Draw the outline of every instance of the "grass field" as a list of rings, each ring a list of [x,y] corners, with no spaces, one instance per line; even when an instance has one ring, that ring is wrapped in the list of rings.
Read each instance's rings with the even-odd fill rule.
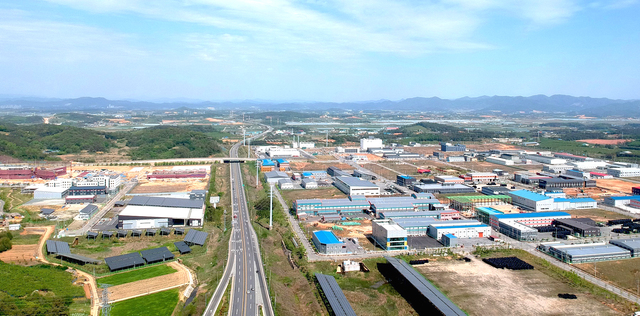
[[[300,199],[324,199],[345,198],[347,197],[343,192],[336,188],[332,186],[327,188],[304,190],[282,190],[281,193],[284,199],[291,205],[295,200]]]
[[[637,295],[640,291],[640,258],[633,258],[629,259],[593,263],[575,264],[575,266],[592,275],[597,275],[598,278],[608,281]]]
[[[9,211],[22,204],[32,199],[32,195],[28,195],[20,193],[20,189],[6,188],[0,188],[0,197],[5,203],[5,210]]]
[[[567,210],[563,211],[570,214],[575,217],[584,217],[592,219],[597,222],[606,222],[610,220],[617,219],[624,219],[633,218],[628,216],[614,212],[601,209],[585,209],[581,210]]]
[[[168,316],[172,314],[178,301],[178,289],[173,289],[123,301],[114,303],[111,310],[111,315],[118,316],[132,316],[145,315]]]
[[[12,244],[15,245],[29,245],[38,244],[39,240],[42,235],[38,234],[28,234],[22,235],[18,233],[14,233],[13,235]]]
[[[138,269],[131,271],[117,274],[97,279],[97,283],[100,283],[114,285],[118,285],[132,282],[147,279],[154,277],[165,275],[177,272],[174,268],[166,265],[159,265],[146,268]]]

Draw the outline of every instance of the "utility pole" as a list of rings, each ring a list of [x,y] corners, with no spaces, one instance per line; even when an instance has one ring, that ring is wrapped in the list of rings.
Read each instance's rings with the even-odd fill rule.
[[[256,188],[258,187],[259,181],[259,170],[258,159],[256,159]]]
[[[273,206],[273,184],[271,184],[270,187],[270,209],[269,226],[270,231],[272,228],[272,224]]]

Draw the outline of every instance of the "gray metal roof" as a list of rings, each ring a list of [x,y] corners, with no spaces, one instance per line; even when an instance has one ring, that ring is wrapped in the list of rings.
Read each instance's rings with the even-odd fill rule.
[[[433,285],[428,280],[409,265],[405,261],[390,257],[385,257],[390,264],[410,283],[444,315],[447,316],[451,315],[456,316],[466,316],[466,314]]]
[[[351,187],[353,186],[358,187],[368,187],[377,188],[378,186],[373,183],[372,183],[368,181],[360,179],[362,178],[350,177],[346,177],[342,176],[340,177],[336,177],[337,180],[339,180],[344,183]]]
[[[161,261],[169,260],[174,258],[174,255],[169,251],[167,247],[161,247],[157,248],[151,249],[141,251],[142,258],[148,263],[151,263]]]
[[[80,211],[80,213],[85,214],[91,215],[91,214],[95,213],[98,209],[97,205],[89,204]]]
[[[625,249],[634,250],[634,254],[637,250],[640,250],[640,238],[631,238],[629,239],[610,240],[610,243],[617,246],[625,248]]]
[[[83,264],[89,263],[94,264],[98,264],[100,261],[96,259],[91,258],[75,254],[67,253],[59,253],[55,256],[61,257],[67,261],[73,261],[80,262]]]
[[[88,237],[96,237],[99,235],[97,234],[99,233],[95,232],[88,231],[87,234]]]
[[[104,259],[106,263],[111,271],[129,268],[145,265],[145,262],[138,252],[136,252],[118,256],[108,257]]]
[[[66,253],[70,253],[69,243],[59,241],[47,240],[46,242],[47,252],[49,253],[62,254]]]
[[[191,252],[191,248],[183,241],[177,241],[179,242],[174,242],[174,244],[180,253],[181,254],[183,254]]]
[[[40,210],[41,214],[47,215],[51,214],[56,210],[49,208],[43,208]]]
[[[201,200],[196,200],[175,198],[153,197],[139,196],[135,196],[129,201],[128,205],[149,206],[167,207],[186,208],[202,208],[205,202]]]
[[[188,244],[194,244],[198,245],[203,246],[208,235],[208,233],[199,231],[194,229],[190,229],[187,233],[184,238],[184,242]]]
[[[343,291],[341,290],[334,277],[332,276],[316,273],[315,275],[324,293],[324,295],[328,301],[331,309],[334,315],[339,316],[356,316],[355,312],[346,298]]]
[[[576,245],[569,247],[554,247],[557,251],[565,253],[570,256],[574,259],[583,257],[600,256],[612,255],[629,254],[630,251],[612,244],[606,245],[597,244],[595,245],[585,244],[583,245]]]

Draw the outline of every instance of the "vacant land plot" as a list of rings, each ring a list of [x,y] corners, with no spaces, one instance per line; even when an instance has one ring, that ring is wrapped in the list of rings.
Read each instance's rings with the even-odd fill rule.
[[[285,190],[281,191],[282,196],[291,204],[294,201],[300,199],[326,199],[343,198],[347,197],[343,192],[338,189],[334,187],[327,187],[329,188],[302,190]]]
[[[497,269],[475,258],[470,262],[451,260],[443,260],[429,263],[417,269],[437,286],[456,304],[471,315],[615,315],[619,313],[597,301],[591,295],[578,291],[574,288],[537,270],[521,270],[517,271],[502,269]],[[557,297],[561,293],[572,293],[578,296],[578,300],[567,300]]]
[[[0,253],[0,261],[26,265],[30,265],[39,263],[34,259],[37,252],[38,244],[32,244],[30,245],[13,245],[11,249],[7,251]]]
[[[635,294],[637,294],[639,290],[640,278],[640,258],[633,258],[629,259],[621,260],[599,262],[596,264],[592,263],[576,264],[574,266],[588,273],[625,289]]]
[[[392,181],[395,181],[397,175],[402,174],[401,172],[389,167],[370,162],[362,165],[363,168],[368,170],[382,177]]]
[[[149,315],[167,316],[172,314],[178,301],[178,290],[176,289],[160,292],[145,296],[131,299],[115,303],[112,305],[111,314],[115,316],[126,316]]]
[[[576,142],[580,142],[584,143],[600,145],[614,145],[623,144],[627,142],[634,141],[631,139],[583,139],[581,140],[576,140]]]
[[[115,301],[123,300],[131,297],[164,290],[168,288],[181,286],[188,283],[189,279],[188,275],[184,269],[177,267],[178,263],[176,262],[171,262],[166,265],[173,267],[176,272],[169,274],[154,277],[137,281],[109,287],[109,299]],[[99,278],[96,282],[102,283]]]
[[[139,184],[131,191],[132,194],[151,193],[179,192],[188,192],[190,187],[194,184],[184,183],[171,183],[151,182]]]
[[[614,212],[601,209],[584,209],[580,210],[567,210],[563,211],[570,214],[574,217],[584,217],[589,218],[597,222],[606,222],[610,220],[617,219],[622,219],[633,218],[628,216]]]
[[[97,279],[97,283],[109,284],[113,286],[137,281],[151,278],[169,274],[177,272],[176,269],[168,265],[156,265],[158,266],[147,267],[149,268],[138,269],[101,278]]]
[[[507,172],[511,174],[516,171],[528,170],[532,166],[508,166],[496,164],[488,162],[480,161],[475,161],[471,162],[457,162],[452,164],[456,165],[462,167],[462,168],[474,170],[478,172],[491,172],[495,169],[500,169]]]
[[[597,186],[608,190],[615,191],[625,194],[632,194],[632,187],[640,186],[640,184],[622,180],[616,179],[601,179],[596,181]]]
[[[353,170],[353,167],[347,164],[335,162],[336,163],[318,163],[302,161],[290,161],[290,167],[292,171],[300,172],[307,171],[313,171],[324,170],[326,171],[328,167],[334,166],[343,170]]]

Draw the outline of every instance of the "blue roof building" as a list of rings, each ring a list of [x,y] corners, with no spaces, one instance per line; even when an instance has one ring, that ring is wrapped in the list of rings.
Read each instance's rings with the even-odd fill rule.
[[[325,230],[323,231],[317,231],[313,232],[312,240],[314,245],[319,253],[326,254],[344,254],[349,253],[344,242],[341,242],[335,235],[332,231]]]

